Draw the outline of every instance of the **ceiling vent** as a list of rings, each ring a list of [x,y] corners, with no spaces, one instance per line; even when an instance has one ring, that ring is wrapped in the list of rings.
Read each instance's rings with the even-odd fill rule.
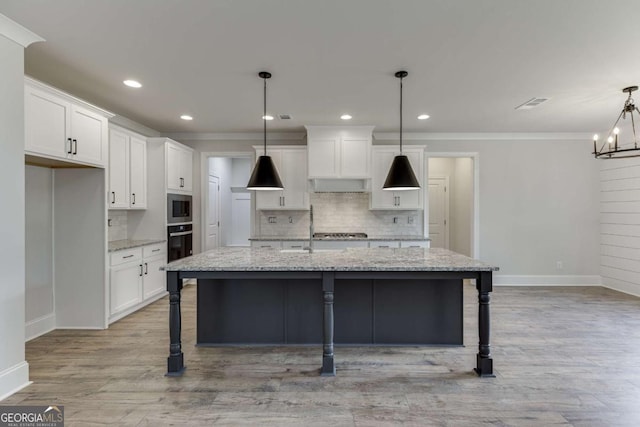
[[[289,120],[291,119],[291,115],[287,114],[279,114],[279,118],[282,120]]]
[[[540,98],[534,97],[522,104],[514,108],[517,110],[527,110],[532,109],[549,100],[551,98]]]

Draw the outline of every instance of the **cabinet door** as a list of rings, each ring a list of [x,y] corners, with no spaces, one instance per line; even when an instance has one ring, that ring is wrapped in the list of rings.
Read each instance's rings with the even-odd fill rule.
[[[129,207],[129,168],[127,167],[129,163],[129,138],[126,134],[114,130],[110,130],[109,140],[109,186],[108,205],[110,209],[121,209]]]
[[[76,105],[72,105],[71,110],[71,136],[74,141],[73,143],[72,158],[77,161],[88,163],[100,166],[104,166],[106,162],[107,148],[107,142],[105,138],[107,134],[107,119],[104,117],[92,111]]]
[[[256,210],[274,210],[283,209],[284,201],[283,202],[284,192],[279,190],[265,190],[261,191],[255,191],[256,203]],[[285,188],[287,187],[287,183],[283,175],[282,160],[282,150],[268,150],[267,154],[271,157]],[[262,155],[263,151],[258,151],[257,156]]]
[[[181,150],[180,155],[180,176],[182,179],[182,190],[192,192],[192,161],[193,153],[189,150]]]
[[[306,150],[294,149],[291,150],[283,149],[281,155],[281,164],[282,166],[279,170],[284,187],[283,204],[285,209],[308,209],[307,174],[306,162],[307,154]]]
[[[339,171],[340,139],[336,136],[335,138],[317,139],[310,139],[307,146],[308,154],[308,178],[335,178],[339,176]]]
[[[143,299],[147,299],[166,291],[166,273],[159,269],[166,263],[164,254],[150,258],[144,259],[143,294]]]
[[[132,264],[126,264],[111,268],[110,281],[110,311],[111,315],[133,306],[141,302],[142,298],[141,286],[142,282],[142,266],[137,263]]]
[[[34,153],[61,158],[65,158],[71,153],[70,126],[69,121],[71,104],[47,92],[25,85],[25,150]]]
[[[167,146],[167,188],[170,190],[175,190],[180,191],[184,188],[182,186],[181,173],[181,152],[182,152],[181,148],[173,144],[168,143]]]
[[[130,207],[134,209],[146,209],[147,205],[147,186],[146,153],[146,140],[131,136],[129,146],[130,157],[129,162],[129,177],[130,187],[129,191],[130,199]]]
[[[366,138],[349,138],[343,137],[341,147],[341,160],[340,173],[342,178],[369,178],[370,176],[369,166],[370,162],[370,151],[371,141]]]
[[[392,191],[383,190],[382,188],[392,162],[395,155],[394,151],[388,150],[384,151],[380,150],[374,150],[372,156],[372,167],[373,171],[372,178],[371,201],[371,209],[393,209],[396,204],[396,199]]]

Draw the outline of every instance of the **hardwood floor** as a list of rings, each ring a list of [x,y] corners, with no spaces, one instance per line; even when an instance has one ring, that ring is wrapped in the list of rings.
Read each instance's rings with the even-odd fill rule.
[[[67,426],[117,425],[121,426],[274,425],[388,426],[397,424],[424,426],[540,426],[563,425],[590,426],[640,426],[640,299],[601,288],[494,288],[492,303],[492,350],[497,378],[480,379],[472,372],[477,348],[477,295],[472,286],[465,285],[465,348],[378,347],[374,348],[336,348],[337,378],[318,377],[322,349],[318,347],[245,347],[195,348],[195,285],[183,290],[183,348],[188,371],[180,378],[164,377],[168,347],[168,302],[166,298],[120,321],[105,331],[56,331],[27,343],[27,356],[34,384],[0,403],[4,404],[64,404]]]

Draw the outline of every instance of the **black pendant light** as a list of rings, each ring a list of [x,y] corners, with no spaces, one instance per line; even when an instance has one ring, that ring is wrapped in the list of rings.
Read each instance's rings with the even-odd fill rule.
[[[249,180],[247,187],[248,190],[281,190],[284,188],[274,163],[271,157],[267,155],[267,137],[266,100],[266,83],[267,79],[271,78],[271,73],[264,71],[258,73],[258,76],[264,80],[264,113],[263,117],[264,127],[264,155],[259,156]]]
[[[400,79],[400,154],[395,156],[386,179],[383,186],[383,190],[390,190],[394,191],[407,190],[416,190],[420,189],[420,185],[411,166],[408,157],[402,154],[402,136],[403,128],[402,124],[403,116],[403,104],[402,100],[403,88],[403,78],[408,75],[408,71],[397,71],[394,76]]]

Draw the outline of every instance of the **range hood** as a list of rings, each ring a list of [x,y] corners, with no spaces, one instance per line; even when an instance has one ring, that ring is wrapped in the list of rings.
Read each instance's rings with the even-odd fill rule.
[[[318,193],[325,192],[354,192],[358,193],[369,192],[371,191],[370,179],[356,179],[334,178],[316,178],[314,179],[309,179],[310,187],[310,191]]]

